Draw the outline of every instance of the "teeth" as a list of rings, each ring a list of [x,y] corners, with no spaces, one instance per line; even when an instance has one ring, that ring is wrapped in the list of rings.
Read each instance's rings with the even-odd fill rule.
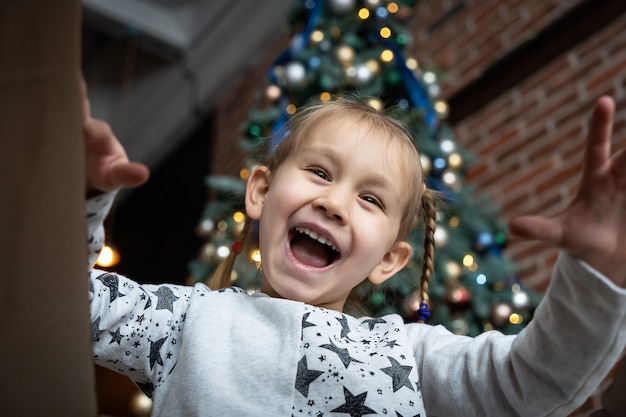
[[[332,248],[333,250],[338,252],[338,249],[328,240],[323,236],[320,235],[314,231],[308,228],[304,227],[296,227],[296,231],[307,235],[311,238],[318,241],[319,242]]]

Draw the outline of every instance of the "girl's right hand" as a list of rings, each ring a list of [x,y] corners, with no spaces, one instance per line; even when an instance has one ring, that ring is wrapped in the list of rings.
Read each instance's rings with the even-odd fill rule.
[[[112,131],[109,125],[103,121],[91,118],[90,106],[87,94],[86,83],[82,79],[83,107],[83,128],[84,140],[87,195],[92,195],[116,190],[126,187],[130,188],[138,186],[146,182],[149,176],[149,169],[142,163],[130,162],[123,147]]]

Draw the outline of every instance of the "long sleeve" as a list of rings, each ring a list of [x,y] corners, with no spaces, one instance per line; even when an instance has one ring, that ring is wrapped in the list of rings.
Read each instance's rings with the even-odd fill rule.
[[[90,268],[90,285],[89,289],[91,321],[94,358],[95,362],[103,366],[128,375],[149,395],[161,384],[176,365],[176,356],[182,341],[181,333],[192,288],[172,285],[140,285],[120,275]],[[89,261],[89,267],[93,265],[104,243],[104,229],[102,223],[112,204],[115,194],[110,192],[87,201],[87,218]]]
[[[551,285],[529,326],[517,336],[505,336],[497,332],[487,332],[475,338],[460,337],[447,332],[443,327],[414,326],[410,329],[421,378],[425,405],[429,416],[479,415],[534,416],[566,416],[591,395],[619,358],[626,344],[626,290],[619,288],[584,264],[566,254],[561,254],[555,269]]]
[[[88,271],[93,267],[100,252],[103,246],[105,234],[103,223],[114,201],[116,193],[112,192],[99,195],[87,200],[85,208],[86,213],[88,262]]]

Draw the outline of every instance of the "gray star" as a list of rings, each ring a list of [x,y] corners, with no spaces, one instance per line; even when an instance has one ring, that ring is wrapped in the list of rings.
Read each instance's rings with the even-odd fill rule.
[[[167,336],[155,342],[151,342],[149,359],[150,361],[150,369],[153,369],[155,362],[162,366],[163,364],[163,360],[159,352],[160,349],[164,343],[167,338]]]
[[[414,391],[415,391],[411,383],[408,378],[412,368],[411,366],[405,366],[401,365],[398,361],[391,357],[388,358],[392,366],[386,368],[382,368],[381,371],[388,375],[392,377],[393,389],[393,393],[405,386]]]
[[[100,330],[99,327],[101,317],[98,317],[91,325],[92,341],[96,342],[100,341],[100,336],[106,331],[104,330]]]
[[[391,340],[393,341],[388,341],[385,346],[387,347],[391,347],[392,349],[397,346],[401,346],[395,342],[397,341],[395,340]]]
[[[109,332],[112,337],[111,341],[108,343],[111,344],[117,342],[118,346],[121,342],[121,340],[123,336],[120,331],[120,330],[119,326],[118,329],[114,332]]]
[[[351,331],[351,330],[347,321],[346,317],[342,315],[341,318],[336,318],[342,326],[342,329],[340,337],[342,338],[346,338],[350,340],[352,340],[353,339],[347,338],[347,336]]]
[[[346,388],[344,387],[344,391],[345,403],[339,407],[336,408],[330,411],[332,412],[341,413],[345,413],[350,414],[351,417],[361,417],[365,414],[376,414],[376,412],[370,408],[364,405],[365,399],[366,401],[367,392],[364,392],[355,396]]]
[[[101,281],[108,289],[109,287],[110,302],[112,302],[119,297],[125,296],[119,292],[119,281],[117,276],[110,274],[104,273],[96,278]]]
[[[307,321],[308,317],[312,313],[308,312],[307,313],[303,315],[302,323],[302,327],[303,329],[309,327],[316,326],[315,324]]]
[[[158,298],[156,310],[166,309],[173,313],[173,303],[180,298],[175,296],[172,290],[167,286],[162,286],[155,292],[153,292]]]
[[[144,307],[144,311],[145,310],[152,306],[152,301],[151,297],[147,294],[146,290],[142,289],[143,293],[144,292],[140,297],[141,300],[147,299],[146,303]]]
[[[363,323],[367,323],[371,332],[377,323],[378,324],[386,323],[386,321],[384,319],[380,318],[376,318],[374,319],[367,319],[362,321]]]
[[[337,347],[329,338],[330,344],[326,344],[319,346],[332,351],[338,355],[342,362],[345,368],[349,368],[348,367],[351,362],[359,363],[363,363],[362,362],[351,357],[347,349]]]
[[[308,370],[306,356],[303,356],[298,363],[297,375],[296,380],[296,389],[306,398],[308,397],[309,387],[310,384],[323,373],[322,371]]]
[[[154,392],[154,386],[152,383],[148,382],[143,383],[137,382],[136,381],[136,385],[141,389],[141,391],[149,397],[151,397]]]

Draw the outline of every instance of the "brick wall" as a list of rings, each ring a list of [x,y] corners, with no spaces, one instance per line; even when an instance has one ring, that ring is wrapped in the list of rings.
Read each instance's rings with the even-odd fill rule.
[[[515,85],[483,103],[481,108],[453,124],[460,144],[478,156],[478,162],[470,168],[466,180],[478,187],[477,193],[490,196],[502,209],[503,220],[523,213],[556,214],[572,196],[577,182],[587,120],[594,100],[602,94],[610,94],[616,99],[618,109],[615,138],[625,138],[615,145],[625,146],[626,100],[626,14],[606,24],[599,24],[593,33],[568,49],[555,50],[548,62],[540,62]],[[586,2],[576,1],[503,0],[481,1],[449,1],[438,2],[440,7],[430,7],[433,2],[419,2],[416,11],[416,29],[413,54],[424,63],[443,67],[447,77],[442,83],[443,96],[452,101],[480,77],[526,42],[535,38],[565,15]],[[522,267],[520,273],[527,283],[539,289],[545,289],[556,253],[538,244],[511,242],[506,253]],[[495,84],[509,75],[494,69],[491,83]],[[548,43],[560,36],[556,34],[543,39]],[[533,60],[533,55],[529,54],[526,61]],[[572,32],[581,28],[571,27]]]
[[[584,132],[593,101],[602,94],[611,94],[616,100],[618,109],[615,138],[622,138],[616,145],[626,146],[626,95],[624,89],[626,70],[626,15],[574,49],[559,57],[522,83],[491,102],[481,111],[457,124],[455,129],[459,142],[478,155],[479,161],[468,174],[468,180],[477,185],[480,193],[490,195],[503,209],[502,216],[506,219],[525,213],[555,214],[562,209],[575,190],[580,170],[580,159],[584,144]],[[555,254],[548,250],[539,255],[540,245],[516,243],[509,246],[508,253],[522,266],[522,274],[529,284],[544,287]]]
[[[511,50],[533,37],[536,32],[558,19],[566,11],[582,1],[580,0],[442,0],[440,1],[419,1],[415,10],[415,24],[413,52],[418,58],[445,69],[447,82],[443,84],[445,96],[449,96],[482,74],[491,63],[506,55]]]
[[[477,155],[479,161],[469,169],[466,182],[477,185],[477,194],[489,196],[502,210],[501,219],[506,220],[523,213],[551,215],[561,210],[574,193],[578,179],[586,125],[594,100],[602,94],[610,94],[616,99],[618,112],[615,128],[616,148],[626,148],[626,2],[615,0],[596,2],[589,0],[442,0],[416,2],[411,54],[424,64],[442,68],[447,76],[441,82],[443,96],[451,105],[451,121],[459,144]],[[239,127],[246,118],[254,95],[263,84],[266,69],[284,45],[284,40],[268,52],[268,59],[244,77],[241,84],[216,107],[217,135],[212,161],[216,172],[233,174],[238,171],[243,153],[232,154],[240,136]],[[540,290],[546,289],[556,252],[539,244],[511,241],[505,253],[520,266],[520,276],[526,284]],[[598,396],[593,396],[577,415],[586,415],[599,404]]]
[[[488,196],[502,208],[501,219],[506,220],[521,214],[553,215],[559,212],[575,193],[580,171],[586,125],[594,100],[602,94],[609,94],[615,98],[617,106],[614,140],[615,149],[626,148],[626,14],[623,9],[606,12],[583,9],[591,2],[571,1],[450,1],[418,3],[416,10],[418,24],[414,36],[413,54],[424,64],[442,67],[446,75],[441,84],[444,98],[449,99],[453,113],[455,103],[471,102],[477,109],[463,109],[463,117],[452,121],[459,144],[477,155],[478,162],[469,169],[466,181],[477,186],[477,194]],[[526,284],[539,290],[546,289],[557,252],[538,243],[511,241],[505,253],[520,266],[520,276]],[[544,32],[543,43],[533,46],[550,49],[549,43],[553,38],[558,45],[537,58],[527,51],[522,66],[526,66],[525,73],[516,75],[514,65],[506,62],[508,56],[515,55],[527,44],[536,40]],[[552,30],[567,13],[574,16],[578,5],[581,25],[587,12],[595,22],[584,37],[573,39],[580,25],[561,25],[560,34]],[[601,389],[580,408],[575,416],[587,416],[600,406],[600,394],[610,383],[610,377]],[[512,78],[517,81],[499,91],[483,94],[481,89],[491,89],[490,84],[507,84]],[[468,94],[483,95],[482,100],[472,100]],[[527,64],[535,58],[545,61]]]

